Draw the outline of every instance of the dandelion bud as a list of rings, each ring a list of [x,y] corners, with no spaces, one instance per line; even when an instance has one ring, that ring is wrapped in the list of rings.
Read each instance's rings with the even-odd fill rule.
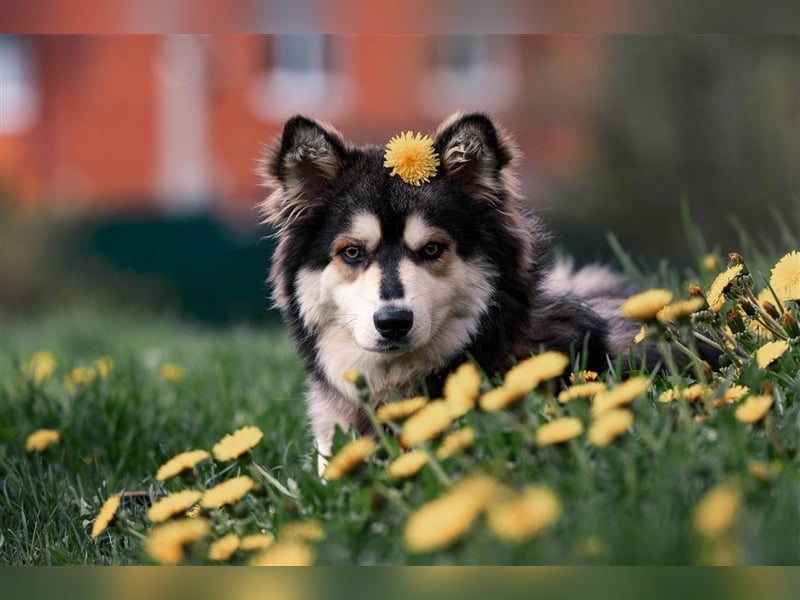
[[[741,314],[736,307],[732,307],[726,312],[726,317],[727,323],[733,332],[736,334],[744,332],[746,328],[744,321]]]
[[[728,258],[730,262],[730,267],[737,264],[744,263],[744,259],[742,255],[736,252],[732,252],[728,254]]]
[[[753,303],[746,298],[742,298],[739,302],[740,307],[747,316],[752,317],[757,316],[757,310]]]
[[[688,287],[688,293],[692,296],[694,297],[703,295],[702,289],[699,285],[695,284],[690,284]]]
[[[765,312],[771,317],[775,319],[780,319],[781,315],[775,305],[768,301],[764,301],[762,306]]]
[[[800,336],[800,328],[796,319],[791,313],[787,311],[783,314],[782,321],[783,326],[786,330],[790,337],[795,337]]]

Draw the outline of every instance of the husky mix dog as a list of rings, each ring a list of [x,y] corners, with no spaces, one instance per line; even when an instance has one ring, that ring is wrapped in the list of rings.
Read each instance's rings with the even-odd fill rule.
[[[515,361],[547,348],[582,357],[589,369],[601,370],[628,349],[639,325],[620,316],[619,306],[631,291],[623,277],[598,266],[576,271],[552,259],[551,239],[520,192],[513,167],[519,154],[510,136],[484,114],[454,115],[442,123],[434,137],[434,147],[441,164],[431,181],[417,187],[392,176],[383,164],[383,147],[351,144],[330,126],[300,116],[292,117],[261,163],[261,175],[272,191],[261,206],[265,223],[275,227],[278,242],[270,277],[274,288],[273,297],[291,331],[310,378],[307,406],[319,456],[329,456],[335,425],[371,432],[354,385],[343,378],[344,373],[354,369],[365,377],[374,405],[419,393],[423,380],[431,396],[439,394],[446,375],[470,356],[489,374],[503,373]]]

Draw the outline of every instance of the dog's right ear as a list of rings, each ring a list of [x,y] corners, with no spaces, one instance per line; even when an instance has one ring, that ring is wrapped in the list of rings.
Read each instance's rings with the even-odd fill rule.
[[[324,189],[340,172],[346,152],[345,143],[340,133],[331,126],[300,116],[294,116],[286,122],[282,135],[266,152],[259,165],[258,171],[264,185],[274,190],[263,202],[260,207],[265,222],[275,226],[282,227],[295,218],[320,196]]]

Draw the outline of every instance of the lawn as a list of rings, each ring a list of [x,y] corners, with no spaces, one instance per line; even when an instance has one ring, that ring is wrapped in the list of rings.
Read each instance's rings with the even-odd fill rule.
[[[789,342],[778,357],[761,369],[754,354],[776,334],[757,332],[756,317],[726,311],[748,286],[761,290],[777,257],[726,287],[725,310],[704,313],[734,344],[732,363],[710,377],[697,365],[683,372],[631,373],[644,379],[644,389],[620,400],[615,409],[634,420],[601,444],[591,431],[599,416],[586,397],[560,403],[569,370],[590,382],[594,378],[571,363],[562,379],[542,373],[548,366],[532,364],[534,382],[501,411],[473,406],[478,393],[466,369],[458,383],[467,399],[466,414],[443,423],[448,432],[471,428],[475,443],[445,459],[438,453],[442,437],[432,434],[418,443],[421,469],[408,477],[391,476],[386,465],[402,453],[395,438],[383,435],[373,456],[336,480],[323,481],[316,473],[302,405],[303,374],[288,337],[281,328],[238,327],[210,329],[165,318],[109,316],[71,312],[29,321],[3,317],[0,356],[0,564],[147,564],[170,561],[153,549],[151,531],[165,527],[148,522],[147,508],[173,491],[207,488],[237,476],[250,476],[254,486],[242,499],[220,507],[182,510],[170,521],[204,523],[203,535],[172,545],[180,562],[245,564],[258,555],[267,562],[314,562],[318,564],[797,564],[800,560],[800,352],[791,321],[777,320]],[[211,450],[224,435],[249,425],[259,428],[264,436],[237,460],[206,459],[181,475],[157,481],[158,467],[178,453],[195,449]],[[209,558],[209,542],[231,535],[267,534],[278,539],[265,554],[241,549],[223,560]],[[121,502],[111,526],[94,538],[89,533],[104,500],[118,493]],[[60,432],[58,442],[40,451],[26,451],[26,436],[42,427]],[[770,397],[767,411],[746,420],[739,408],[751,397]],[[682,276],[672,270],[658,276],[680,298],[688,298]],[[577,424],[580,431],[550,430],[557,440],[547,443],[542,424]],[[611,389],[618,389],[623,375],[616,368],[596,379]],[[32,368],[31,357],[41,350],[52,354],[49,367]],[[503,382],[480,374],[481,394]],[[667,343],[663,328],[651,324],[650,335]],[[696,280],[708,291],[713,272]],[[788,302],[784,309],[796,320],[797,304]],[[736,386],[747,386],[748,392],[734,399]],[[341,433],[336,449],[351,438]],[[400,432],[401,419],[389,426]]]

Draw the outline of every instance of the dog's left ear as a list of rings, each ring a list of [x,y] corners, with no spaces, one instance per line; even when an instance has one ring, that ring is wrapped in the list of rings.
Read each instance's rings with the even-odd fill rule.
[[[510,135],[484,114],[474,113],[464,115],[457,113],[445,120],[439,127],[435,136],[434,147],[440,157],[442,171],[445,176],[469,191],[499,201],[498,195],[513,179],[510,173],[503,173],[517,158],[519,153]]]

